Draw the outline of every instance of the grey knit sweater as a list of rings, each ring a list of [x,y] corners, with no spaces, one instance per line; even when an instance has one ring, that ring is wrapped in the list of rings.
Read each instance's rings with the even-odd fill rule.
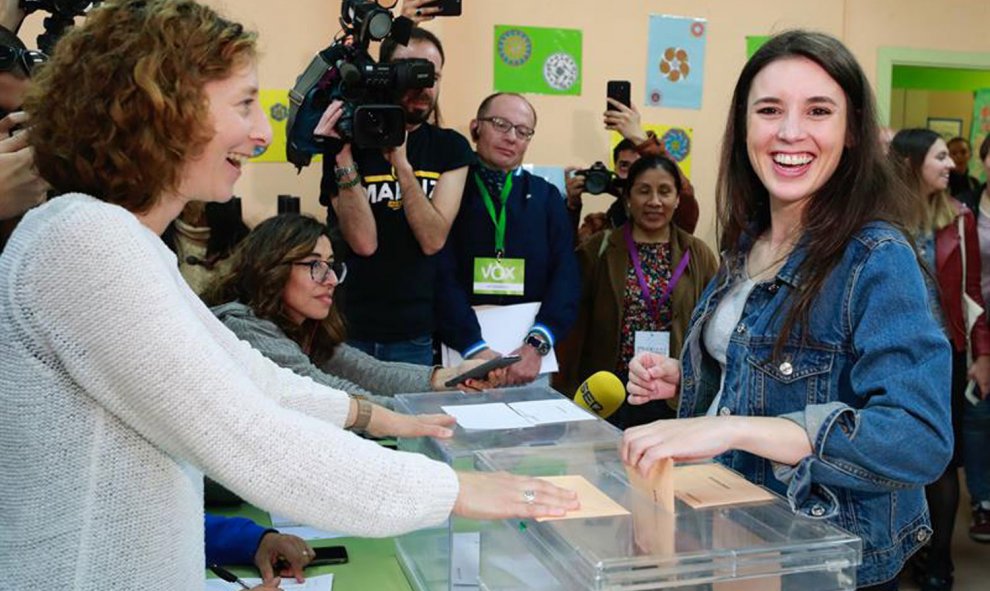
[[[331,358],[319,366],[315,365],[294,340],[290,339],[274,322],[257,317],[251,308],[236,301],[213,307],[212,311],[232,332],[277,364],[300,375],[308,377],[321,384],[342,390],[352,395],[361,395],[378,404],[392,409],[392,396],[399,393],[424,392],[432,390],[430,380],[433,369],[425,366],[406,363],[381,361],[357,349],[344,344],[338,346]]]

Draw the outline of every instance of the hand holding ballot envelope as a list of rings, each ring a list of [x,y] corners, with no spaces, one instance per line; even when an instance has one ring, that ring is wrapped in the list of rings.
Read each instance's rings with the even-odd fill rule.
[[[731,414],[657,421],[628,429],[624,432],[621,453],[622,460],[645,477],[656,462],[669,458],[678,461],[698,461],[710,459],[731,450],[745,451],[781,464],[794,465],[812,453],[811,443],[805,430],[795,422],[785,418],[735,415]],[[677,394],[680,380],[680,366],[677,361],[654,353],[642,352],[630,361],[628,390],[630,404],[640,404],[651,400],[669,398]]]
[[[569,511],[575,511],[581,507],[575,492],[555,485],[545,480],[532,477],[514,475],[503,472],[486,473],[476,472],[458,472],[460,490],[452,512],[462,517],[483,519],[561,517]]]

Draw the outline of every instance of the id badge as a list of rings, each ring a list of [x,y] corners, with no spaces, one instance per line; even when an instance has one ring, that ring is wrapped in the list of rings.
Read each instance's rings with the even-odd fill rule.
[[[475,294],[504,295],[522,296],[524,292],[524,281],[525,259],[503,259],[475,257],[473,290]]]
[[[644,351],[660,354],[669,358],[670,350],[670,331],[636,331],[634,337],[634,354],[637,355]]]

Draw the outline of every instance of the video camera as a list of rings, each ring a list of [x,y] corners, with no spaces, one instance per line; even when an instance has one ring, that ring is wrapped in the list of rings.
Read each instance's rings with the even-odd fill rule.
[[[608,169],[603,162],[597,161],[587,169],[579,170],[574,172],[574,176],[585,176],[585,181],[584,192],[595,195],[601,194],[606,192],[617,197],[621,196],[625,183],[624,179],[619,178],[615,173]]]
[[[37,39],[38,47],[44,54],[51,55],[57,41],[64,33],[67,28],[71,27],[76,17],[84,15],[91,7],[99,4],[101,0],[20,0],[19,7],[27,15],[39,10],[51,13],[43,22],[44,31]]]
[[[389,38],[403,45],[408,42],[413,22],[403,17],[393,19],[391,10],[380,6],[372,0],[342,0],[340,22],[343,32],[331,45],[317,54],[289,92],[290,110],[287,126],[287,157],[299,170],[310,163],[314,154],[322,153],[332,139],[315,136],[313,132],[323,113],[333,100],[343,100],[343,115],[334,128],[344,141],[366,148],[399,147],[405,140],[405,112],[396,102],[407,90],[433,87],[435,80],[434,66],[430,61],[421,59],[405,59],[386,64],[375,63],[367,49],[370,42]]]

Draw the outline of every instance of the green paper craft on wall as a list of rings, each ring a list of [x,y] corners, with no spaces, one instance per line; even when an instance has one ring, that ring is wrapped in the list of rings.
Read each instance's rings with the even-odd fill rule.
[[[502,25],[496,25],[494,32],[494,90],[500,92],[509,92],[566,95],[581,95],[582,50],[582,34],[580,30]]]

